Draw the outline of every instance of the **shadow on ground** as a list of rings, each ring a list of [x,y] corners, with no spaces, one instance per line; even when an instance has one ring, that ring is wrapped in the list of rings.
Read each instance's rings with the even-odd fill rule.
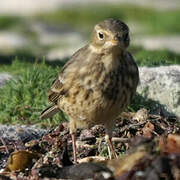
[[[155,114],[162,115],[160,116],[167,117],[175,117],[177,116],[173,113],[167,110],[166,106],[163,104],[162,104],[158,101],[145,97],[138,93],[136,93],[135,97],[133,99],[130,107],[128,107],[128,110],[137,112],[139,109],[144,108],[150,111],[150,113]]]

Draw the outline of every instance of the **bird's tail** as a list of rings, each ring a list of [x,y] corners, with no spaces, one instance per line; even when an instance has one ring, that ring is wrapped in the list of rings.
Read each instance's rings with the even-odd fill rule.
[[[41,113],[40,118],[40,119],[44,119],[52,117],[53,115],[60,111],[60,110],[57,105],[53,105],[47,108]]]

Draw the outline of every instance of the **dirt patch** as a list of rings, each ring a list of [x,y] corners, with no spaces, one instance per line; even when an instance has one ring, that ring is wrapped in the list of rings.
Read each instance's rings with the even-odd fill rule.
[[[164,178],[177,180],[180,176],[179,174],[180,170],[179,161],[180,163],[180,142],[179,144],[180,135],[179,120],[175,117],[164,117],[160,115],[156,115],[150,114],[146,109],[142,109],[136,113],[123,113],[122,116],[117,119],[116,127],[113,133],[113,141],[115,145],[117,153],[123,157],[113,160],[108,160],[107,155],[107,146],[103,138],[105,134],[104,126],[95,126],[89,130],[77,131],[77,137],[78,156],[79,164],[73,166],[72,151],[72,142],[67,123],[60,124],[56,129],[39,139],[31,141],[25,144],[19,141],[4,141],[2,138],[0,144],[1,153],[0,160],[1,172],[1,177],[13,179],[43,178],[64,179],[85,179],[89,178],[100,179],[128,179],[137,178],[146,179],[149,177],[159,179]],[[20,160],[24,163],[19,163]]]

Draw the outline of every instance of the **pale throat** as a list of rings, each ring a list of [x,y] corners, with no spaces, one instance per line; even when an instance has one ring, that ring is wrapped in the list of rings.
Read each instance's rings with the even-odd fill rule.
[[[89,48],[92,53],[103,54],[115,56],[119,56],[123,55],[126,50],[127,49],[123,49],[119,47],[111,47],[113,46],[109,47],[104,47],[106,48],[102,47],[96,46],[95,45],[90,43],[89,46]]]
[[[126,50],[125,49],[117,48],[110,49],[108,48],[106,49],[98,48],[92,44],[89,44],[89,48],[92,53],[98,54],[102,54],[100,60],[101,58],[101,63],[102,61],[107,71],[111,71],[112,69],[116,69],[118,66],[121,60],[121,58],[122,60],[126,52]]]

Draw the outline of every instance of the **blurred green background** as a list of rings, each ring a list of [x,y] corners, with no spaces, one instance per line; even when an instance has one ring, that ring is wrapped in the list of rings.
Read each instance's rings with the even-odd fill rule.
[[[0,88],[0,123],[14,123],[31,124],[38,123],[42,126],[53,126],[57,124],[62,120],[66,118],[63,114],[57,114],[54,118],[40,122],[39,116],[41,111],[49,105],[47,101],[47,92],[51,83],[63,65],[76,50],[87,43],[94,25],[100,21],[109,18],[118,18],[127,23],[130,28],[131,34],[131,45],[129,49],[139,66],[155,66],[175,64],[180,64],[180,27],[179,23],[180,15],[180,2],[177,0],[167,1],[169,0],[152,0],[152,2],[145,0],[126,1],[122,0],[116,1],[105,0],[93,1],[83,1],[77,0],[71,1],[59,0],[47,1],[47,0],[35,2],[32,0],[27,0],[26,2],[15,0],[2,0],[2,5],[0,8],[0,75],[5,72],[11,75],[13,79],[4,86]],[[141,107],[134,103],[129,109],[135,111]],[[144,103],[145,108],[150,104]]]

